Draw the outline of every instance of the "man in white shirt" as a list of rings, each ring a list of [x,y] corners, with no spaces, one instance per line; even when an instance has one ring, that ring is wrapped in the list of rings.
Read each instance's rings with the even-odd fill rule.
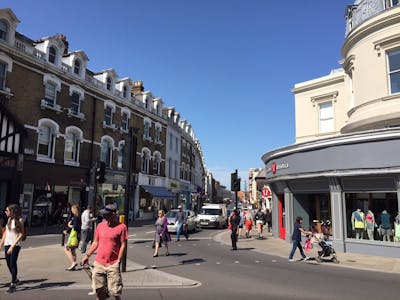
[[[81,216],[81,234],[82,236],[81,241],[82,239],[81,248],[81,252],[82,254],[86,252],[87,245],[92,239],[92,223],[97,219],[91,216],[93,209],[90,205],[84,211]]]

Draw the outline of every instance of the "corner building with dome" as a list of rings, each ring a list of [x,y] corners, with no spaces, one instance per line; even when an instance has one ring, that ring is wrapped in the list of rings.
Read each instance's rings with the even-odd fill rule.
[[[296,130],[296,144],[266,152],[262,157],[266,170],[266,179],[272,190],[273,216],[273,235],[290,241],[294,222],[297,216],[303,217],[305,228],[315,226],[319,229],[325,223],[329,224],[328,229],[336,251],[395,257],[400,257],[400,154],[400,0],[358,0],[345,8],[345,39],[341,50],[342,58],[339,62],[339,68],[331,71],[325,76],[296,84],[292,90],[295,98]]]

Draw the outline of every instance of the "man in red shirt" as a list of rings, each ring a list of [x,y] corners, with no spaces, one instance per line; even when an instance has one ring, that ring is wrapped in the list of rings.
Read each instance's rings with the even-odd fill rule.
[[[97,254],[94,262],[93,277],[93,283],[95,287],[98,300],[107,299],[108,295],[112,296],[116,299],[120,299],[123,287],[120,267],[120,263],[127,245],[128,233],[126,225],[119,223],[116,213],[116,209],[115,205],[109,204],[98,212],[103,215],[104,221],[99,224],[96,229],[93,243],[81,261],[82,265],[86,264],[88,261],[90,256],[97,250]]]

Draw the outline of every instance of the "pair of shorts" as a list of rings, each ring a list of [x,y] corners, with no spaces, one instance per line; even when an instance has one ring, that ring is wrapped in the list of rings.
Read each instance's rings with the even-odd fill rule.
[[[263,225],[263,221],[261,220],[256,220],[256,224],[260,224]]]
[[[119,296],[122,294],[122,290],[123,286],[120,268],[120,264],[118,262],[112,265],[108,265],[106,266],[94,260],[93,276],[93,280],[96,291],[97,294],[101,294],[106,295],[107,293],[111,296]]]

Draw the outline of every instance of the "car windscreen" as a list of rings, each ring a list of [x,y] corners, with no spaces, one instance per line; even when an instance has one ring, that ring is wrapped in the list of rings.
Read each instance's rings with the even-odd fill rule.
[[[177,214],[177,211],[169,211],[166,215],[167,218],[175,218]]]
[[[206,208],[202,208],[200,214],[205,215],[222,215],[222,209],[214,209]]]

